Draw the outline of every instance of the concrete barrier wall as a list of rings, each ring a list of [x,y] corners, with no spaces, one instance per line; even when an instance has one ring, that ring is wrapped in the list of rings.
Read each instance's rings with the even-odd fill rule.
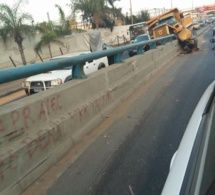
[[[4,195],[19,194],[28,186],[46,171],[64,155],[87,134],[95,128],[104,120],[105,116],[111,113],[123,100],[127,98],[155,72],[162,68],[165,64],[171,61],[177,55],[179,48],[176,40],[163,46],[159,46],[157,49],[149,51],[142,55],[135,56],[126,60],[125,62],[108,67],[90,75],[87,79],[81,80],[74,80],[65,84],[48,91],[39,93],[1,107],[0,116],[0,194]]]

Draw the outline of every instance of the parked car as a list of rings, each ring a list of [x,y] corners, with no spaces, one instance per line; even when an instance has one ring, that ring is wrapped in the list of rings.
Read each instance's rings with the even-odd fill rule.
[[[67,67],[60,70],[48,71],[50,72],[40,74],[27,78],[22,84],[22,86],[25,91],[27,95],[29,95],[43,91],[54,87],[58,85],[60,85],[71,80],[72,80],[72,65],[71,67]],[[104,57],[97,59],[90,62],[86,62],[84,66],[84,73],[87,75],[105,67],[109,66],[107,57]],[[56,57],[50,60],[58,60],[64,58],[85,54],[87,52],[78,52],[80,53],[70,54],[64,55]]]
[[[200,23],[199,24],[196,20],[194,23],[193,21],[193,29],[196,30],[200,29],[201,26]]]
[[[162,195],[202,195],[214,195],[215,193],[215,137],[215,80],[206,90],[198,103],[188,124],[184,134],[177,151],[173,156],[170,165],[170,170],[162,192]]]
[[[214,22],[215,19],[211,17],[211,18],[206,19],[206,23],[210,24]]]
[[[136,40],[132,41],[132,44],[144,41],[150,40],[150,38],[149,34],[140,34],[142,35],[138,35],[135,39]],[[131,57],[137,54],[137,48],[133,48],[135,49],[130,49],[129,52],[129,56]],[[146,51],[150,50],[150,46],[148,44],[143,46],[143,49],[146,53]]]
[[[203,20],[198,20],[197,22],[199,23],[201,27],[204,27],[205,25],[205,21]]]

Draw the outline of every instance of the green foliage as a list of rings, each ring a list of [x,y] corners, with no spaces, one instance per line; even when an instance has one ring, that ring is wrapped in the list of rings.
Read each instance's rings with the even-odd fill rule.
[[[150,19],[150,15],[147,10],[141,10],[137,15],[133,15],[133,23],[136,23],[148,21]],[[125,24],[131,24],[131,17],[127,15],[125,18]]]
[[[58,10],[60,18],[60,25],[53,25],[53,30],[56,32],[57,36],[62,36],[69,35],[71,34],[70,25],[70,21],[68,17],[67,19],[63,10],[60,6],[56,4],[55,6]]]
[[[127,14],[125,18],[125,23],[126,25],[131,24],[132,24],[131,19]]]
[[[57,36],[55,32],[50,31],[46,33],[42,36],[40,41],[36,44],[34,48],[36,52],[37,51],[41,51],[42,46],[44,46],[48,45],[52,42],[55,42],[57,40]]]
[[[99,24],[99,28],[109,28],[112,32],[115,25],[115,22],[114,21],[112,22],[110,21],[106,18],[103,19],[104,23],[105,24]],[[92,28],[95,29],[96,28],[96,24],[94,23],[92,23]]]
[[[115,18],[121,16],[119,17],[123,18],[123,14],[121,12],[121,8],[116,8],[114,5],[115,2],[120,0],[118,0],[72,0],[70,5],[74,13],[79,12],[81,12],[83,21],[87,20],[91,20],[93,27],[93,28],[106,27],[111,29],[112,31],[115,19]]]
[[[22,44],[25,37],[23,36],[32,36],[34,31],[32,24],[33,19],[31,15],[27,13],[23,13],[20,8],[23,2],[23,0],[19,0],[15,5],[11,7],[6,4],[0,4],[0,34],[2,39],[5,44],[7,43],[8,37],[13,37],[15,42],[17,43],[20,53],[23,63],[24,64],[26,64],[26,62],[24,54],[23,46]]]
[[[44,46],[48,46],[49,51],[50,55],[51,58],[52,56],[51,47],[51,43],[52,43],[63,46],[63,44],[62,42],[58,40],[58,35],[55,30],[56,26],[53,25],[52,22],[44,22],[39,24],[38,24],[36,28],[42,35],[42,36],[39,42],[35,44],[34,50],[37,52],[42,51],[42,47]]]
[[[113,16],[115,18],[113,19],[118,18],[124,19],[124,15],[122,13],[122,8],[119,8],[115,7],[114,3],[121,0],[107,0],[107,2],[110,6],[111,7],[110,12]]]
[[[209,12],[205,13],[208,15],[215,15],[215,11],[211,11]]]
[[[6,45],[8,37],[8,35],[10,31],[8,28],[2,27],[0,30],[0,36],[3,41],[4,44]]]
[[[42,47],[47,46],[49,50],[50,56],[51,57],[52,57],[51,44],[53,43],[62,46],[64,46],[62,42],[58,40],[58,36],[59,37],[72,34],[71,33],[70,26],[70,21],[68,17],[67,19],[63,10],[60,6],[56,4],[55,6],[58,10],[60,19],[60,24],[55,24],[50,21],[51,22],[43,22],[37,25],[37,29],[42,35],[42,36],[39,42],[35,45],[34,50],[37,52],[42,51]]]
[[[144,22],[149,20],[150,19],[150,15],[149,15],[148,11],[142,10],[139,12],[138,13],[134,18],[134,23]]]

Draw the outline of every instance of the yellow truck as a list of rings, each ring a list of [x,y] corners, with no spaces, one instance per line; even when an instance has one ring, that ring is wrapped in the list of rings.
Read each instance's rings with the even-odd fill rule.
[[[166,36],[171,34],[175,34],[178,38],[182,48],[185,52],[190,52],[194,49],[197,49],[197,39],[195,35],[192,31],[192,26],[193,22],[190,14],[179,12],[178,8],[175,8],[171,10],[153,18],[146,22],[147,28],[151,39]]]

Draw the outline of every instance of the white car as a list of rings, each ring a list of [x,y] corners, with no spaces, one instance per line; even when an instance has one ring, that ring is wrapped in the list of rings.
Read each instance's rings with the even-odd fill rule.
[[[67,67],[61,70],[57,70],[51,71],[33,76],[32,76],[28,78],[22,83],[22,87],[23,87],[27,95],[29,95],[46,90],[54,87],[55,86],[60,85],[72,79],[72,65],[71,67]],[[103,57],[90,62],[86,62],[84,66],[84,73],[87,75],[105,67],[109,66],[107,57]],[[76,53],[59,56],[52,59],[50,60],[55,60],[63,58],[75,56],[80,55],[87,53],[91,53],[89,52],[78,52],[80,53]]]
[[[215,128],[215,80],[205,91],[196,108],[188,124],[178,149],[174,155],[171,161],[169,174],[165,183],[162,193],[162,195],[215,195]]]

